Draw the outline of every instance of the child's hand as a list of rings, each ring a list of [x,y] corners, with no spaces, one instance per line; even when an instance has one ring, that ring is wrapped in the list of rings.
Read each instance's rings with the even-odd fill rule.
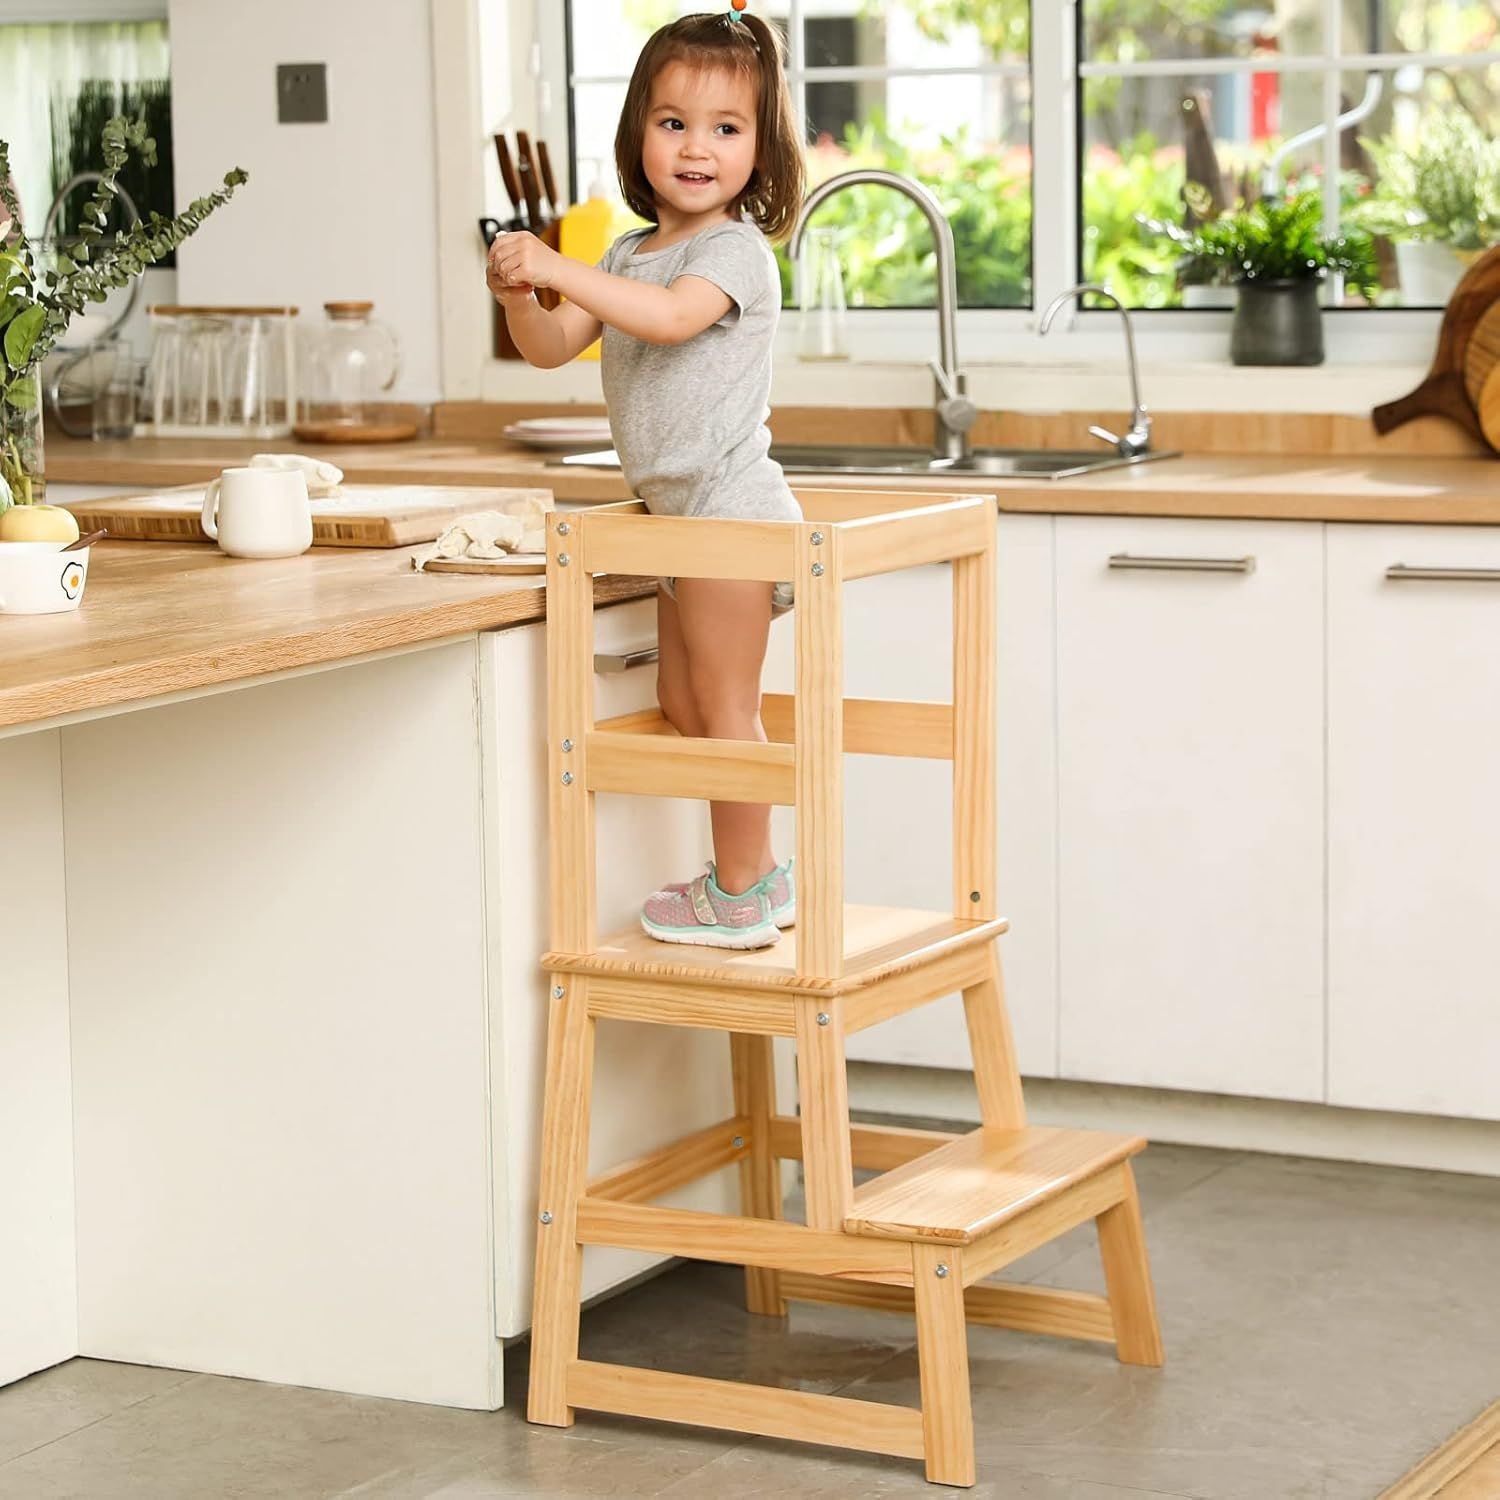
[[[498,236],[490,247],[487,265],[487,280],[493,292],[505,300],[501,293],[525,287],[528,296],[533,287],[551,287],[562,257],[529,232],[515,231]]]

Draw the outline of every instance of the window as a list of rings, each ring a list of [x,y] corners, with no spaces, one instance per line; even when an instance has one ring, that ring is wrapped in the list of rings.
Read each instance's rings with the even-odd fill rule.
[[[811,185],[853,166],[882,166],[918,177],[937,193],[954,227],[960,302],[967,307],[1027,307],[1031,301],[1030,78],[1025,0],[974,5],[971,0],[895,0],[882,5],[851,0],[755,0],[756,12],[780,24],[788,39],[790,89],[806,136]],[[570,76],[575,182],[591,180],[594,163],[611,163],[614,134],[631,66],[648,35],[675,16],[704,8],[700,0],[573,0],[569,8]],[[933,305],[934,269],[930,228],[911,202],[886,190],[865,187],[843,194],[820,211],[817,223],[838,229],[849,305],[870,308]],[[996,12],[977,24],[970,13]]]
[[[1135,308],[1161,310],[1226,303],[1230,289],[1183,286],[1177,250],[1140,221],[1192,222],[1188,198],[1210,214],[1272,189],[1320,193],[1327,230],[1358,223],[1378,234],[1379,308],[1439,306],[1472,254],[1500,236],[1500,0],[887,0],[751,0],[788,32],[791,93],[807,138],[812,182],[859,163],[915,174],[936,191],[955,228],[961,305],[969,309],[1035,309],[1077,279],[1106,280]],[[702,0],[569,0],[568,99],[575,157],[608,162],[630,66],[650,31]],[[931,238],[919,215],[897,194],[858,188],[821,209],[817,222],[839,226],[849,304],[872,309],[933,305]],[[1365,306],[1331,280],[1324,292],[1330,306]],[[1020,335],[1019,316],[996,323]]]
[[[99,136],[105,119],[122,108],[134,116],[145,114],[158,145],[158,166],[148,173],[134,158],[120,180],[145,215],[153,207],[166,214],[172,213],[171,139],[167,23],[160,20],[0,24],[0,96],[7,104],[0,132],[9,143],[14,180],[30,232],[39,235],[55,192],[78,170],[100,166]],[[71,204],[74,215],[89,195],[82,189]],[[65,213],[62,231],[72,227]]]

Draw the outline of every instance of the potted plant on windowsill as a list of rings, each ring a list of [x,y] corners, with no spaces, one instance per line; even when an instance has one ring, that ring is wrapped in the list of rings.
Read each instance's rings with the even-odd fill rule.
[[[1191,227],[1138,214],[1137,222],[1148,234],[1170,240],[1180,252],[1174,267],[1174,276],[1185,308],[1233,308],[1236,300],[1225,229],[1222,220],[1213,215],[1213,199],[1207,188],[1195,181],[1184,186],[1182,195],[1197,222]]]
[[[181,244],[248,179],[238,168],[225,175],[223,185],[170,219],[154,211],[144,221],[106,238],[104,230],[119,171],[133,149],[149,165],[155,161],[155,145],[144,124],[115,116],[102,130],[102,179],[82,212],[81,229],[65,246],[45,246],[28,238],[20,228],[20,207],[11,185],[8,143],[0,139],[0,286],[0,540],[20,518],[5,519],[12,506],[41,505],[45,492],[41,414],[40,367],[45,356],[88,302],[99,302]]]
[[[1236,287],[1237,295],[1231,338],[1231,359],[1238,365],[1317,365],[1324,359],[1319,286],[1328,273],[1342,274],[1350,291],[1373,299],[1378,280],[1372,240],[1360,227],[1329,236],[1322,231],[1322,194],[1314,189],[1281,199],[1264,198],[1248,208],[1241,206],[1191,230],[1154,223],[1150,226],[1173,237],[1204,277],[1216,271],[1219,279]]]
[[[1356,220],[1363,228],[1392,240],[1405,305],[1445,305],[1468,266],[1500,237],[1500,143],[1489,139],[1469,115],[1453,108],[1422,122],[1411,149],[1404,149],[1394,137],[1363,142],[1378,168],[1372,193],[1356,208]]]

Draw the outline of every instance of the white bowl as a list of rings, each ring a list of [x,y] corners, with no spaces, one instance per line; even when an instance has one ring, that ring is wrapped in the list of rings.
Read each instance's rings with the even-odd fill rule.
[[[34,614],[68,612],[78,608],[84,592],[91,548],[85,548],[59,555],[67,543],[46,540],[42,542],[0,542],[0,614]]]

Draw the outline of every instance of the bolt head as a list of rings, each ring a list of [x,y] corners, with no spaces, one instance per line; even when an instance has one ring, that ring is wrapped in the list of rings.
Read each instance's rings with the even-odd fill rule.
[[[976,890],[970,892],[969,898],[971,902],[976,904],[980,902],[981,898],[981,893]]]
[[[820,531],[814,531],[811,535],[810,540],[811,544],[815,546],[821,545],[824,540],[824,534]]]
[[[570,559],[569,555],[565,552],[559,552],[557,559],[559,566],[565,567],[569,565]]]
[[[572,784],[574,779],[572,772],[564,771],[561,777],[562,784],[566,786]]]
[[[569,738],[564,738],[561,744],[562,753],[571,753],[575,743]]]
[[[949,1273],[949,1266],[945,1263],[938,1263],[935,1269],[935,1275],[940,1279],[946,1278]]]
[[[551,994],[554,999],[560,999],[564,998],[566,992],[564,986],[560,985],[556,985],[552,987]]]
[[[816,1017],[816,1021],[819,1026],[826,1026],[830,1024],[830,1016],[826,1013],[818,1013]]]
[[[821,577],[824,573],[824,567],[820,562],[816,562],[811,565],[811,572],[814,577]]]
[[[550,1225],[553,1221],[553,1215],[548,1211],[545,1210],[540,1213],[539,1218],[541,1224],[546,1225]]]
[[[562,536],[570,535],[570,523],[563,521],[558,524],[557,529],[557,533]]]
[[[738,1149],[744,1146],[744,1139],[742,1135],[737,1135],[732,1138],[732,1147]]]

